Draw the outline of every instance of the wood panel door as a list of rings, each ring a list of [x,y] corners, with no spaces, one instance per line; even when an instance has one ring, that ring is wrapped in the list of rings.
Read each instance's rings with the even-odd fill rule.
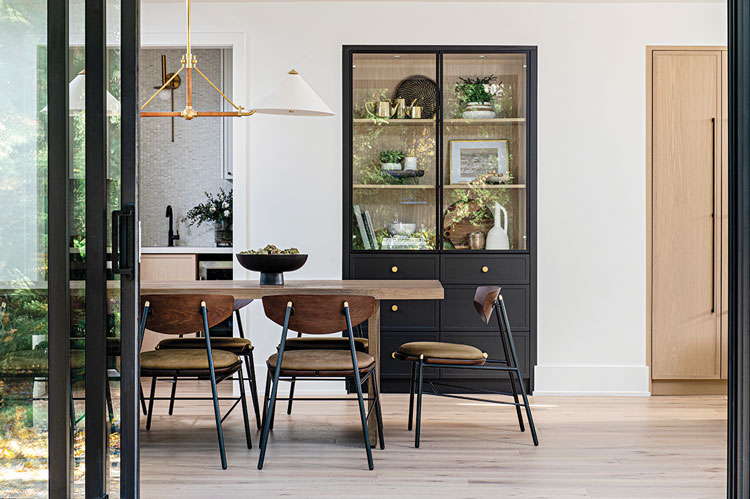
[[[721,131],[721,170],[721,215],[720,219],[721,227],[721,358],[721,379],[728,379],[728,310],[729,304],[728,287],[729,275],[728,232],[729,222],[728,163],[728,153],[729,149],[728,140],[728,132],[729,128],[728,121],[729,114],[728,109],[728,51],[722,50],[722,106]]]
[[[717,155],[722,99],[721,51],[657,51],[653,52],[652,161],[652,379],[718,379],[721,373],[720,282],[721,241],[716,214],[720,212],[720,194],[721,178]]]

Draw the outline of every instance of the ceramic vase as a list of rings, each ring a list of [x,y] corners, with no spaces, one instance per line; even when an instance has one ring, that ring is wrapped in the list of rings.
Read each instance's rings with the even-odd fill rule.
[[[507,233],[508,217],[506,209],[496,201],[494,207],[494,227],[490,229],[487,235],[485,245],[485,249],[490,250],[506,250],[510,249],[509,240]],[[501,224],[501,216],[503,220]]]

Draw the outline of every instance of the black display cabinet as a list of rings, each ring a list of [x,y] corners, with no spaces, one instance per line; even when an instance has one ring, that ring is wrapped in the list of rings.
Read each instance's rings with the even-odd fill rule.
[[[536,361],[536,47],[518,46],[344,46],[343,53],[343,275],[345,279],[439,279],[445,287],[444,301],[383,301],[381,312],[381,371],[383,391],[408,391],[409,363],[395,361],[390,355],[400,344],[409,341],[442,341],[473,344],[496,358],[504,357],[495,322],[483,325],[473,307],[472,298],[477,285],[500,285],[509,314],[522,370],[533,390],[533,367]],[[442,373],[435,370],[425,374],[428,378],[466,382],[477,388],[498,388],[498,374],[458,370]]]

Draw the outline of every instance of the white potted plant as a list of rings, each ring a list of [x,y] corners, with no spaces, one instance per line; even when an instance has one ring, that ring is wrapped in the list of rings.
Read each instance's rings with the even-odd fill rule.
[[[402,168],[401,161],[405,158],[405,153],[401,151],[395,150],[384,150],[380,152],[379,157],[381,165],[381,169],[384,171],[400,171]]]

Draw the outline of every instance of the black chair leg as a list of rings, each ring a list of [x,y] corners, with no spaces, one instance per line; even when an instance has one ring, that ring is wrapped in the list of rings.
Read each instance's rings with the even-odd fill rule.
[[[152,418],[156,383],[156,376],[153,376],[151,385],[149,401],[148,410],[147,415],[146,430],[150,430]]]
[[[170,402],[169,407],[168,414],[171,415],[173,414],[173,411],[176,393],[177,380],[177,376],[173,377],[173,384],[171,390]]]
[[[408,427],[408,431],[412,431],[413,421],[413,412],[414,400],[415,386],[416,366],[416,362],[412,362],[411,368],[410,387],[409,412]]]
[[[265,425],[265,420],[267,416],[268,410],[268,406],[272,381],[271,372],[268,370],[266,380],[265,391],[263,405],[263,415],[262,424]]]
[[[378,388],[377,379],[377,375],[374,370],[371,375],[373,382],[373,386],[376,397],[375,403],[377,422],[379,442],[381,450],[385,449],[383,426],[381,405],[380,398],[380,393]]]
[[[110,427],[114,422],[114,412],[111,394],[111,390],[109,376],[107,376],[106,385],[106,400],[108,412],[109,422]]]
[[[244,426],[246,436],[246,440],[247,448],[250,449],[252,448],[252,444],[250,428],[249,423],[248,413],[248,409],[246,400],[244,384],[244,380],[242,374],[242,367],[238,371],[239,382],[240,386],[240,391],[241,403],[243,412]]]
[[[257,387],[258,385],[255,370],[252,350],[249,355],[245,355],[245,362],[248,373],[248,379],[250,383],[252,401],[253,403],[257,427],[259,431],[262,426]]]
[[[293,399],[295,388],[296,383],[296,379],[297,378],[293,377],[291,383],[289,397],[287,410],[287,414],[291,416],[292,409]]]
[[[514,400],[516,406],[517,418],[519,423],[520,431],[523,432],[525,431],[521,408],[519,402],[518,391],[512,371],[508,371],[508,374]],[[517,368],[517,363],[510,367],[510,362],[515,361],[510,350],[506,332],[501,327],[501,333],[500,333],[502,345],[506,361],[509,367]]]
[[[420,442],[421,420],[422,397],[423,389],[423,369],[424,363],[421,358],[418,363],[418,375],[417,388],[418,392],[417,397],[416,428],[415,437],[415,448],[419,448]]]
[[[261,438],[261,445],[259,459],[257,467],[261,470],[263,466],[268,439],[268,435],[272,424],[272,417],[271,412],[275,407],[276,398],[280,374],[283,361],[284,347],[287,335],[289,322],[292,313],[291,302],[289,302],[287,306],[278,354],[276,366],[274,370],[273,384],[271,388],[270,400],[268,402],[268,412],[265,413],[263,430]],[[266,388],[266,394],[268,394],[268,382]]]
[[[147,410],[144,393],[143,392],[142,384],[139,380],[139,387],[141,406],[144,416],[147,415]]]

